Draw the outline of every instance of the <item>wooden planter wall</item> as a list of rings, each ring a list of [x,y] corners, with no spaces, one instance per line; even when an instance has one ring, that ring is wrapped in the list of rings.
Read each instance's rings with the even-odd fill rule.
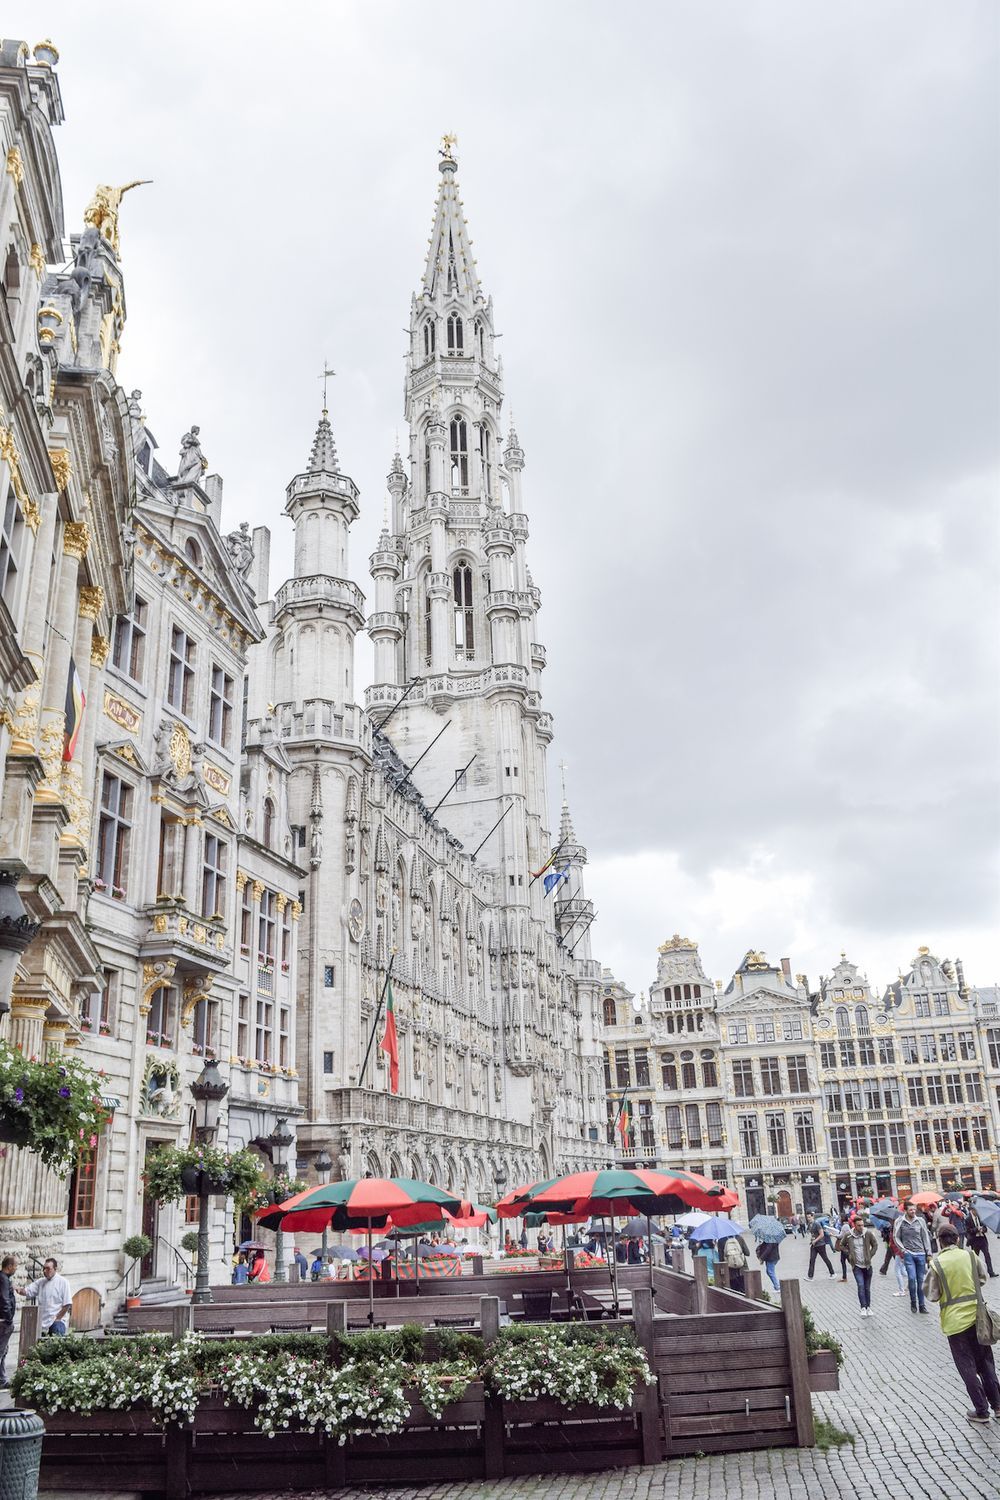
[[[785,1281],[782,1307],[773,1308],[721,1290],[717,1295],[723,1310],[657,1315],[654,1304],[699,1301],[705,1290],[673,1272],[656,1271],[651,1294],[646,1271],[630,1277],[635,1332],[656,1377],[655,1385],[638,1388],[631,1409],[566,1408],[553,1401],[503,1402],[476,1383],[436,1421],[415,1401],[405,1430],[395,1435],[358,1437],[342,1446],[317,1434],[283,1433],[270,1440],[255,1429],[248,1413],[213,1396],[202,1398],[192,1426],[159,1431],[144,1412],[46,1416],[40,1489],[77,1492],[150,1491],[177,1500],[189,1494],[427,1483],[618,1468],[691,1453],[812,1444],[811,1371],[806,1354],[797,1281]],[[499,1300],[484,1296],[478,1316],[484,1341],[490,1344],[499,1330]],[[340,1302],[329,1324],[343,1326],[347,1308]]]

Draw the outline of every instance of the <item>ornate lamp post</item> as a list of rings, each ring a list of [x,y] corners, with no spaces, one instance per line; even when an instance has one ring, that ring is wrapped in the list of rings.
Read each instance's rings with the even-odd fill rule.
[[[333,1164],[332,1157],[324,1148],[316,1156],[313,1163],[318,1183],[326,1186],[330,1181]],[[321,1242],[321,1258],[325,1269],[328,1256],[328,1226],[325,1225],[322,1231]]]
[[[502,1198],[506,1190],[508,1178],[505,1166],[501,1163],[497,1167],[494,1174],[497,1202]],[[502,1250],[504,1242],[502,1221],[498,1218],[497,1224],[499,1241],[499,1249]]]
[[[272,1149],[272,1163],[275,1176],[279,1175],[283,1163],[284,1153],[294,1140],[294,1136],[288,1127],[287,1120],[279,1118],[275,1127],[267,1138],[268,1142]],[[284,1256],[284,1232],[279,1228],[276,1233],[274,1282],[283,1283],[287,1281],[287,1273]]]
[[[228,1091],[228,1086],[221,1077],[216,1060],[208,1060],[196,1081],[189,1088],[195,1103],[195,1129],[197,1141],[209,1145],[218,1130],[222,1101]],[[206,1190],[205,1174],[201,1172],[198,1181],[199,1212],[196,1280],[192,1301],[196,1304],[211,1303],[213,1299],[209,1282],[209,1229],[208,1214],[209,1196]]]
[[[21,954],[37,933],[39,924],[30,920],[17,891],[16,876],[8,871],[0,871],[0,1017],[9,1011],[12,986],[18,960]]]

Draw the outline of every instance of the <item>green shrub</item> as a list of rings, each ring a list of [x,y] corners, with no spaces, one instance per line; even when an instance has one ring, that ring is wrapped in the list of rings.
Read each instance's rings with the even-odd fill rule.
[[[812,1354],[824,1349],[832,1351],[835,1355],[838,1368],[843,1364],[844,1360],[842,1345],[832,1334],[824,1330],[817,1329],[809,1307],[803,1306],[802,1311],[807,1354]]]

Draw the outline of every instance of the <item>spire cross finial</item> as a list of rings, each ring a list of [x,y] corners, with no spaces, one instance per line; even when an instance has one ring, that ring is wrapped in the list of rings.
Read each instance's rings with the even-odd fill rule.
[[[440,155],[446,159],[454,160],[454,148],[458,143],[457,135],[452,132],[447,132],[442,136],[441,141]]]
[[[324,368],[320,377],[323,383],[323,409],[325,415],[328,409],[327,394],[327,382],[329,377],[336,375],[336,371],[324,362]]]

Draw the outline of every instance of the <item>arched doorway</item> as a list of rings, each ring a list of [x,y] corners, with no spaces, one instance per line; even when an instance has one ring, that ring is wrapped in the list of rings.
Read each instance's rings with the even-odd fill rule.
[[[776,1194],[776,1201],[775,1214],[780,1219],[790,1218],[793,1212],[791,1195],[787,1189],[779,1189]]]

